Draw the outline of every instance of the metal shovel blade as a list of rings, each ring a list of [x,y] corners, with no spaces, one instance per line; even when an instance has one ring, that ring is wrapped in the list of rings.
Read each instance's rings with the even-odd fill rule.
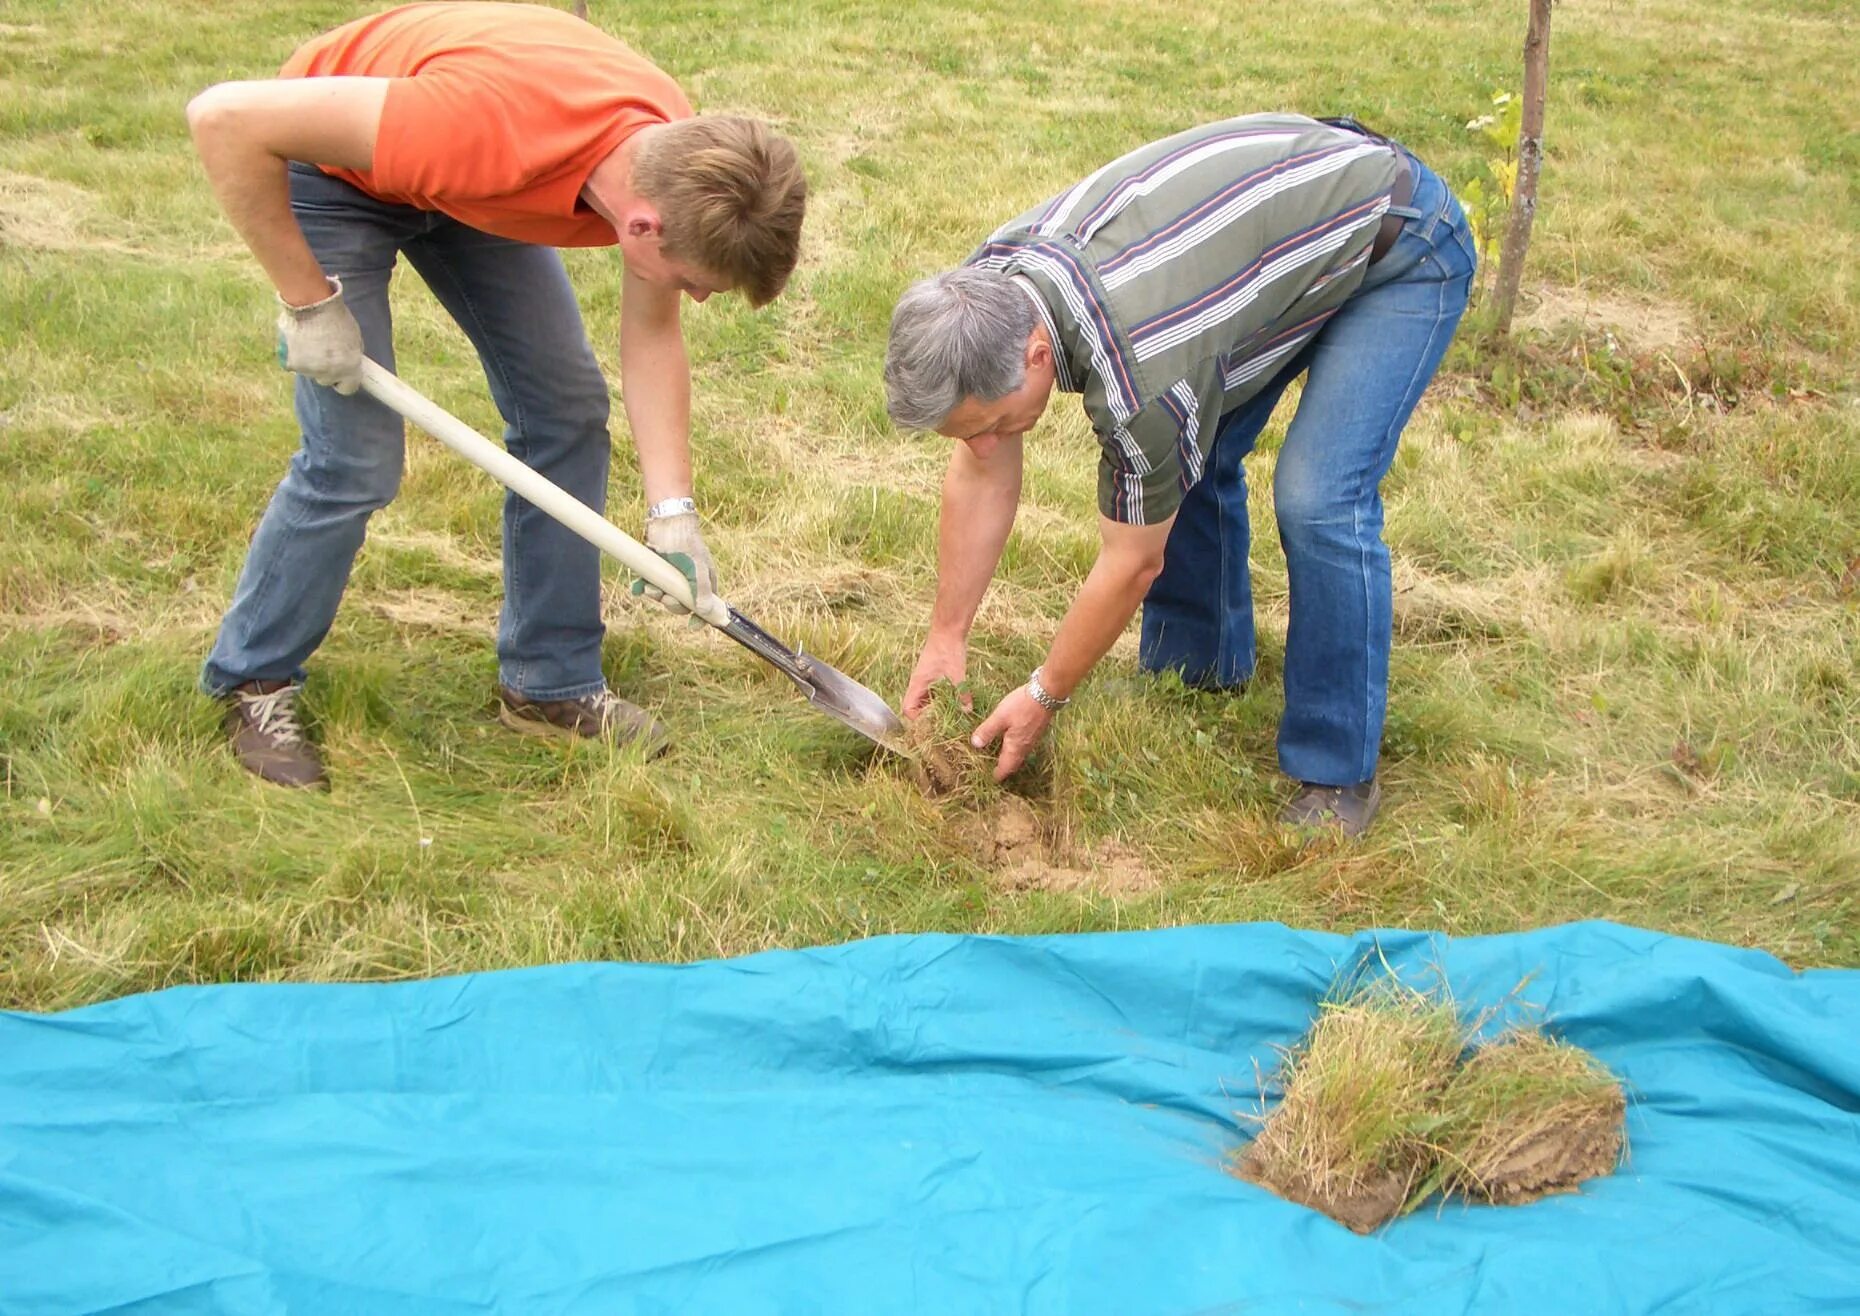
[[[787,675],[798,686],[812,706],[884,748],[909,756],[904,739],[905,724],[880,696],[818,658],[797,650],[790,650],[749,619],[731,608],[729,624],[721,628],[726,634]]]
[[[812,705],[886,749],[908,755],[903,738],[905,726],[901,719],[879,695],[848,677],[830,665],[802,652],[796,655],[811,688],[807,697]]]

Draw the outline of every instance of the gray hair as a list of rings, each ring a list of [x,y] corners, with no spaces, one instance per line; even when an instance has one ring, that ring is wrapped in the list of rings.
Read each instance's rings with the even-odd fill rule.
[[[906,290],[894,310],[884,371],[889,413],[894,422],[908,429],[935,430],[964,399],[995,400],[1019,388],[1025,379],[1025,345],[1034,328],[1035,312],[1029,297],[1003,273],[963,266],[920,281]]]

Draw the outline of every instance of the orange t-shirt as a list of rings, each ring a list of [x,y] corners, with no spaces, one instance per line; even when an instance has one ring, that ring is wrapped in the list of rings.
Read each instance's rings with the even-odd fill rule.
[[[381,200],[445,213],[474,228],[517,240],[561,247],[613,245],[615,231],[579,198],[593,168],[642,127],[692,116],[692,106],[673,80],[627,46],[566,12],[533,4],[473,3],[413,4],[339,27],[301,46],[281,69],[281,77],[368,76],[390,78],[371,170],[321,168]]]

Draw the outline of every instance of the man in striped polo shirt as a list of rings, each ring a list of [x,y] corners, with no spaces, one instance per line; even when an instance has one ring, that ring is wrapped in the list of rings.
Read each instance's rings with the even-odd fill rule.
[[[1244,458],[1291,380],[1308,376],[1274,472],[1275,507],[1291,590],[1279,763],[1300,785],[1284,820],[1360,834],[1380,804],[1376,768],[1386,703],[1392,592],[1379,489],[1406,421],[1438,365],[1466,304],[1475,262],[1470,234],[1449,188],[1408,151],[1352,123],[1266,113],[1209,124],[1135,150],[1001,228],[960,268],[914,284],[895,309],[885,372],[892,418],[957,440],[943,489],[938,591],[928,636],[905,699],[906,716],[920,712],[935,680],[964,678],[968,634],[1015,519],[1024,441],[1056,388],[1079,394],[1099,439],[1100,554],[1038,669],[977,728],[979,748],[1002,741],[997,777],[1011,774],[1038,743],[1058,710],[1143,604],[1140,663],[1204,689],[1235,689],[1252,675],[1255,657]]]

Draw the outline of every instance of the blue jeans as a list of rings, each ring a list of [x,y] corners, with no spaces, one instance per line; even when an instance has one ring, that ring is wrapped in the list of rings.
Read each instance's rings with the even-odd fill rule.
[[[1275,469],[1275,515],[1288,567],[1290,616],[1284,663],[1285,710],[1278,737],[1279,765],[1291,778],[1333,786],[1351,786],[1374,777],[1385,716],[1392,627],[1392,584],[1379,485],[1393,460],[1401,432],[1437,368],[1466,306],[1475,265],[1474,248],[1463,213],[1444,182],[1410,155],[1415,182],[1401,234],[1354,295],[1261,392],[1222,417],[1203,479],[1187,493],[1166,546],[1165,566],[1144,602],[1139,659],[1145,671],[1176,670],[1191,686],[1235,688],[1251,677],[1257,657],[1249,566],[1250,534],[1244,461],[1289,382],[1309,373]]]
[[[561,258],[554,250],[488,235],[438,213],[383,202],[305,165],[292,164],[289,173],[293,213],[324,270],[339,277],[368,354],[392,370],[394,361],[388,289],[397,256],[403,253],[474,344],[506,426],[503,440],[512,453],[599,512],[604,508],[609,462],[609,398]],[[256,531],[232,601],[201,677],[202,689],[217,696],[248,680],[302,679],[304,663],[328,633],[371,514],[395,497],[404,467],[404,425],[396,414],[362,392],[347,397],[298,377],[294,398],[303,440]],[[522,500],[509,495],[503,508],[504,601],[497,639],[501,683],[534,700],[578,697],[603,689],[598,550]]]

